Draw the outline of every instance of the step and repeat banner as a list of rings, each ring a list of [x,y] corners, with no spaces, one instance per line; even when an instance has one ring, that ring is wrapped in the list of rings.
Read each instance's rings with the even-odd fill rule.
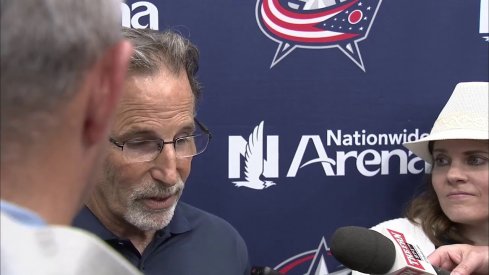
[[[427,166],[400,144],[425,136],[458,82],[489,80],[488,0],[434,0],[424,1],[402,0],[199,0],[152,0],[148,1],[128,1],[122,5],[123,25],[135,28],[174,29],[195,43],[201,51],[199,78],[203,84],[203,96],[198,108],[198,118],[212,130],[213,138],[206,152],[194,158],[191,172],[182,200],[222,217],[235,226],[247,242],[252,265],[271,266],[286,274],[315,275],[348,273],[330,254],[328,243],[336,228],[349,225],[369,227],[388,219],[399,217],[410,198],[420,190]]]

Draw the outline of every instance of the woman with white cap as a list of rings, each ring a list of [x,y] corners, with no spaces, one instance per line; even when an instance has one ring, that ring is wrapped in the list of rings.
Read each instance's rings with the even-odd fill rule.
[[[489,182],[489,96],[489,82],[467,82],[459,83],[435,122],[429,135],[416,141],[402,144],[420,158],[431,164],[431,170],[425,190],[411,201],[406,212],[406,218],[402,218],[386,221],[371,228],[380,231],[385,228],[396,230],[412,237],[416,240],[419,247],[425,255],[429,255],[438,247],[451,244],[467,244],[477,246],[482,246],[483,250],[488,251],[489,239],[489,202],[488,198]],[[487,253],[481,253],[482,257],[478,261],[484,261],[487,268]],[[443,267],[450,267],[446,262],[437,261]],[[488,269],[482,274],[489,274]]]
[[[489,87],[488,82],[468,82],[458,84],[449,100],[435,122],[430,135],[417,141],[403,144],[408,149],[421,158],[432,165],[431,182],[426,185],[426,191],[412,201],[407,211],[407,217],[411,222],[421,225],[424,232],[436,247],[446,244],[461,243],[480,245],[488,245],[489,231],[489,202],[488,198],[489,178],[489,162],[488,149],[489,129],[488,101]]]

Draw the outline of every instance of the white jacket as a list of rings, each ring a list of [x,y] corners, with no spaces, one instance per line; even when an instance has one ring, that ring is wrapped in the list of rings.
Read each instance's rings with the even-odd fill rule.
[[[33,227],[21,223],[2,212],[0,216],[1,222],[0,235],[1,233],[0,271],[1,275],[33,274],[48,275],[84,275],[88,274],[121,275],[142,274],[119,254],[102,241],[93,235],[80,229],[64,226],[47,226]]]

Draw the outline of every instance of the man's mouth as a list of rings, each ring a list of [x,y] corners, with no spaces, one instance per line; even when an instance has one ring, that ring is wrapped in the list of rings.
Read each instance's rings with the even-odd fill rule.
[[[139,200],[150,210],[157,211],[165,210],[173,206],[176,200],[176,196],[174,195],[168,195],[170,196],[160,197],[146,197]]]

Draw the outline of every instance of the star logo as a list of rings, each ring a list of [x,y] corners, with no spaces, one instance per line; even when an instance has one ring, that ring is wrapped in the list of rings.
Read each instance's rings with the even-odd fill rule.
[[[346,275],[351,273],[351,270],[338,263],[332,255],[324,237],[323,237],[316,249],[304,252],[291,257],[273,268],[286,275],[324,275],[328,274],[333,275]]]

